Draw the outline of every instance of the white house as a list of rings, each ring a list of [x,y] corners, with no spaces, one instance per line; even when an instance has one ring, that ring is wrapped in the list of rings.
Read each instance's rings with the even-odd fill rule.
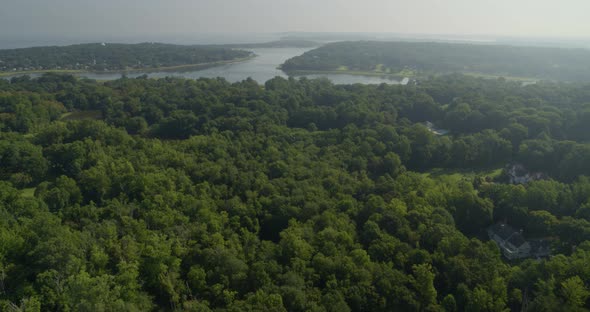
[[[445,129],[441,129],[436,127],[432,122],[428,121],[427,120],[424,124],[427,128],[428,130],[434,134],[439,136],[443,136],[449,134],[450,132],[449,130]]]
[[[519,164],[511,164],[508,168],[508,172],[509,182],[512,184],[525,184],[532,181],[540,180],[544,178],[544,174],[539,172],[529,172],[523,165]]]
[[[531,256],[531,247],[530,243],[526,241],[520,232],[515,230],[508,225],[503,223],[498,223],[488,228],[487,232],[490,239],[494,240],[501,250],[503,255],[509,260],[525,258]]]

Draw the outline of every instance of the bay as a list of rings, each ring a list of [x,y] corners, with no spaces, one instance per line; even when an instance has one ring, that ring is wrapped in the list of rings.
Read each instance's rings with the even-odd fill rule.
[[[169,71],[160,71],[145,73],[141,72],[119,73],[84,73],[76,74],[77,76],[97,80],[113,80],[121,78],[124,75],[129,78],[133,78],[145,75],[151,78],[178,77],[193,79],[204,78],[214,78],[221,77],[230,82],[238,82],[246,79],[251,78],[261,84],[277,76],[286,78],[289,76],[277,67],[288,59],[300,55],[311,49],[308,48],[261,48],[259,49],[249,49],[257,55],[256,57],[247,61],[197,70]],[[377,76],[367,76],[344,74],[312,74],[304,76],[310,79],[321,78],[326,78],[337,84],[353,84],[357,83],[366,84],[401,84],[398,80]],[[407,83],[406,79],[401,85]],[[40,76],[38,74],[30,76]]]

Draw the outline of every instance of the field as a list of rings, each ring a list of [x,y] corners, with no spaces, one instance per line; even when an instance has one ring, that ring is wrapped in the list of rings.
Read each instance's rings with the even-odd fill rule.
[[[75,120],[98,120],[102,119],[102,113],[99,111],[76,111],[72,112],[64,113],[60,118],[60,120],[64,121]]]
[[[27,198],[33,198],[35,193],[36,188],[34,187],[30,188],[26,188],[21,190],[21,196]]]

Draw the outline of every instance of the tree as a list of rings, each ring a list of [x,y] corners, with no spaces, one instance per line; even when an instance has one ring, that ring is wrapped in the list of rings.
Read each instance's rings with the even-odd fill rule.
[[[432,306],[436,305],[437,292],[434,286],[434,281],[435,275],[432,271],[432,267],[428,264],[420,264],[412,266],[414,278],[414,286],[417,292],[417,298],[422,310],[430,309]]]
[[[457,305],[454,296],[451,294],[446,295],[441,303],[442,308],[447,312],[456,312],[457,310]]]
[[[550,213],[541,209],[540,211],[530,211],[528,215],[527,221],[526,228],[527,235],[541,237],[546,236],[550,236],[553,232],[553,228],[558,222],[557,218]]]
[[[572,309],[576,309],[580,308],[584,306],[590,294],[581,278],[578,276],[574,276],[567,279],[561,283],[561,296],[564,298],[566,306]]]
[[[66,176],[60,176],[55,182],[48,185],[40,185],[36,191],[36,195],[43,199],[50,209],[52,211],[56,212],[70,205],[82,203],[82,195],[76,181]]]
[[[457,226],[463,231],[467,233],[475,233],[487,227],[492,223],[493,203],[488,199],[483,199],[469,191],[462,192],[455,197],[451,199],[450,203],[455,210],[453,214]]]

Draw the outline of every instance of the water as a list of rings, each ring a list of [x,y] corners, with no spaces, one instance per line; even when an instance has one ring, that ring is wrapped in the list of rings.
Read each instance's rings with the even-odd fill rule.
[[[132,78],[147,74],[148,77],[157,78],[170,77],[168,76],[188,78],[190,79],[223,77],[230,82],[236,82],[251,78],[262,84],[267,81],[277,76],[287,78],[288,76],[277,67],[288,59],[300,55],[309,50],[309,48],[262,48],[252,50],[257,56],[256,58],[243,62],[214,67],[206,69],[193,71],[180,71],[176,72],[172,71],[145,73],[133,73],[127,74],[127,77]],[[399,81],[390,79],[384,77],[349,75],[343,74],[314,74],[305,76],[311,79],[316,78],[327,78],[336,84],[351,84],[355,83],[374,84],[388,83],[389,84],[399,84]],[[100,80],[111,80],[120,78],[123,75],[119,73],[86,73],[79,76]]]
[[[310,49],[308,48],[260,48],[262,49],[251,49],[257,56],[256,58],[243,62],[214,67],[200,70],[178,71],[166,71],[146,73],[127,73],[126,76],[130,78],[134,78],[145,74],[149,77],[153,78],[176,77],[181,77],[190,79],[223,77],[230,82],[236,82],[244,80],[250,77],[261,84],[275,77],[288,77],[284,72],[276,68],[289,58],[300,55]],[[311,79],[316,78],[326,78],[337,84],[352,84],[356,83],[371,84],[379,84],[383,83],[392,84],[400,84],[400,81],[378,76],[365,76],[341,74],[314,74],[305,76]],[[99,80],[112,80],[121,78],[123,73],[82,73],[77,76]],[[30,75],[34,77],[39,75]]]
[[[250,77],[260,83],[263,83],[277,76],[286,77],[287,74],[276,68],[287,59],[301,54],[309,49],[299,48],[269,48],[267,49],[255,49],[251,50],[258,56],[253,59],[243,62],[213,67],[207,69],[187,71],[169,71],[145,73],[128,73],[127,77],[134,78],[145,74],[149,77],[157,78],[161,78],[169,76],[195,79],[202,78],[211,78],[222,77],[231,82],[235,82],[244,80]],[[111,80],[121,78],[121,73],[85,73],[80,75],[91,79],[104,80]]]

